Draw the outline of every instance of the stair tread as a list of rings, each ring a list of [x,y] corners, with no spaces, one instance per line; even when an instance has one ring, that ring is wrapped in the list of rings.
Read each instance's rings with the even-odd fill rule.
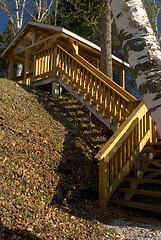
[[[157,150],[153,149],[149,150],[151,149],[144,149],[143,148],[142,153],[161,153],[161,149],[158,150],[157,148]]]
[[[136,159],[136,161],[140,161],[151,162],[161,162],[161,158],[159,159],[154,159],[142,158],[138,159],[140,158]]]
[[[152,146],[161,146],[161,142],[157,142],[159,143],[152,143],[154,144],[150,143],[148,143],[145,145]]]
[[[130,182],[146,183],[161,184],[161,180],[155,179],[150,179],[146,178],[148,179],[144,178],[141,179],[137,178],[126,178],[125,181]]]
[[[111,201],[115,204],[122,206],[136,208],[145,210],[154,211],[161,212],[161,205],[152,204],[137,202],[133,201],[117,200],[115,200]]]
[[[139,171],[152,172],[161,172],[161,169],[149,168],[131,168],[131,170],[135,171]]]
[[[161,197],[161,192],[149,190],[139,189],[124,188],[120,188],[119,191],[120,192],[127,193],[131,193],[141,195],[143,195],[157,197]]]

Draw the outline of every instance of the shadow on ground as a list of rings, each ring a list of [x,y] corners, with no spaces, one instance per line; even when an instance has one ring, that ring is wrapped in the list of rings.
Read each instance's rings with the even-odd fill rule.
[[[57,187],[57,195],[53,197],[53,201],[57,201],[64,204],[68,203],[72,203],[81,199],[85,199],[98,200],[98,161],[94,157],[99,150],[106,142],[113,133],[106,127],[94,116],[92,116],[92,120],[93,124],[91,129],[89,125],[89,111],[74,98],[73,98],[71,94],[67,92],[64,93],[62,98],[53,98],[50,93],[43,90],[42,91],[35,89],[34,93],[40,103],[45,109],[53,118],[55,120],[60,122],[64,126],[66,133],[64,143],[63,145],[62,158],[61,162],[58,165],[56,171],[62,176]]]
[[[142,215],[146,218],[150,218],[151,214],[143,211],[121,208],[109,205],[107,209],[103,210],[98,207],[98,173],[99,175],[98,162],[94,157],[96,154],[112,135],[112,132],[106,127],[96,118],[92,115],[92,123],[93,121],[92,129],[90,129],[88,115],[89,117],[89,111],[75,99],[69,93],[65,92],[62,99],[52,97],[50,92],[38,89],[33,90],[25,86],[24,85],[25,90],[33,93],[44,108],[52,117],[55,120],[60,122],[65,127],[65,137],[63,147],[63,151],[60,152],[62,157],[55,171],[61,176],[59,182],[56,188],[56,193],[48,205],[49,207],[55,205],[71,215],[88,220],[94,221],[96,220],[105,224],[107,224],[110,219],[119,218],[123,218],[134,219],[134,216],[139,217]]]
[[[3,225],[1,221],[0,222],[0,240],[40,240],[40,238],[36,237],[34,234],[26,230],[12,229],[10,229]]]

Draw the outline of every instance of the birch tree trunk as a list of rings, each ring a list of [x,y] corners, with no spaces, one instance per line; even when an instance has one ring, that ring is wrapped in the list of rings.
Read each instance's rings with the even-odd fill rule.
[[[49,16],[50,12],[54,6],[56,10],[58,4],[58,0],[32,0],[30,3],[33,8],[32,9],[30,8],[26,8],[27,11],[32,18],[35,22],[39,22],[44,23],[48,16]]]
[[[109,0],[102,0],[102,4],[104,4],[104,8],[103,9],[104,13],[102,14],[101,23],[101,71],[105,74],[110,78],[113,79],[112,61],[112,49],[111,32],[111,26],[112,22],[111,15],[111,8],[109,2]]]
[[[135,79],[141,96],[151,115],[158,132],[161,137],[161,53],[160,46],[153,31],[146,12],[144,8],[143,4],[141,0],[110,0],[112,12],[115,20],[120,40],[121,40],[125,54],[127,55],[131,71]]]

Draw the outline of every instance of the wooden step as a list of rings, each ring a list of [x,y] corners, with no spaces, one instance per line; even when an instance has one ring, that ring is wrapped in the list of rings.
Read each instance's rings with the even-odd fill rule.
[[[149,168],[131,168],[132,171],[138,171],[151,172],[160,172],[161,174],[161,169]]]
[[[157,142],[159,143],[152,143],[154,144],[150,143],[147,143],[146,145],[154,147],[152,146],[161,146],[161,142]]]
[[[143,179],[135,178],[126,178],[125,181],[128,182],[134,182],[142,184],[142,183],[157,184],[161,184],[161,180],[155,179],[151,179],[141,178]]]
[[[141,209],[146,210],[157,212],[161,212],[161,207],[160,205],[152,204],[143,203],[131,201],[118,200],[114,200],[111,202],[117,205],[128,207]]]
[[[154,191],[148,190],[138,189],[124,188],[120,188],[119,191],[120,192],[126,193],[130,193],[139,195],[143,195],[157,197],[161,197],[161,192]]]
[[[157,150],[153,149],[143,149],[141,153],[161,153],[161,149],[158,150],[157,148]]]
[[[161,159],[156,159],[158,158],[154,159],[156,158],[153,159],[145,158],[140,158],[136,159],[136,161],[147,162],[161,162]]]

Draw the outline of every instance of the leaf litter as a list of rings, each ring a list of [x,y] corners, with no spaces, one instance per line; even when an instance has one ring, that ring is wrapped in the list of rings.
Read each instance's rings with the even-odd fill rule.
[[[6,240],[15,239],[80,239],[102,239],[108,234],[103,223],[108,223],[112,217],[120,217],[120,213],[117,208],[111,206],[104,210],[98,208],[98,163],[94,156],[109,138],[112,133],[106,128],[92,115],[92,129],[89,127],[88,112],[82,105],[67,92],[64,93],[62,98],[52,98],[51,92],[20,85],[14,82],[4,79],[0,79],[0,188],[1,192],[0,197],[0,239]],[[127,216],[126,210],[121,212],[121,217]]]

